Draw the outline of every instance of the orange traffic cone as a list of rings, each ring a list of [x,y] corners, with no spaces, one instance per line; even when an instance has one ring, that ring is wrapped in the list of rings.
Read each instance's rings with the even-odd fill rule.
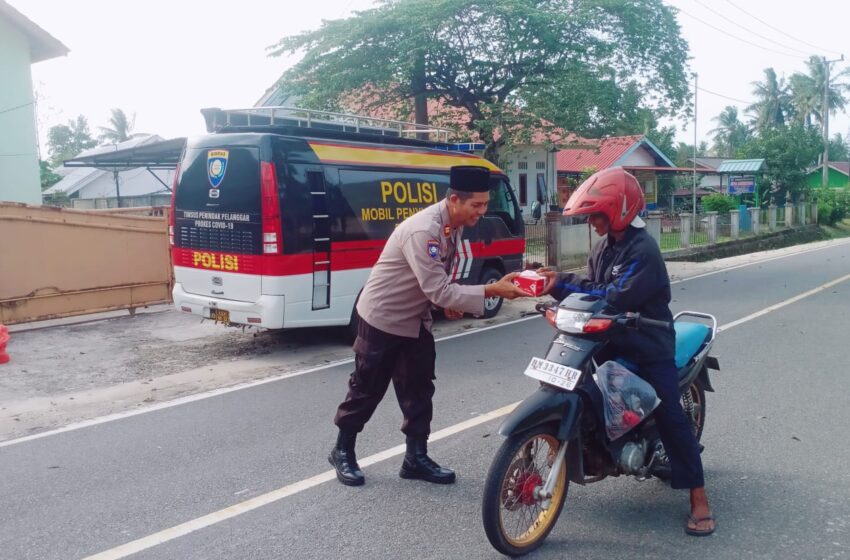
[[[10,357],[6,352],[6,344],[8,343],[10,336],[8,332],[8,328],[4,325],[0,325],[0,364],[6,363],[10,361]]]

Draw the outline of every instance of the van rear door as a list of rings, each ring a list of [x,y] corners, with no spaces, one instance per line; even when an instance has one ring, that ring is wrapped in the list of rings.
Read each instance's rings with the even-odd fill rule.
[[[262,254],[262,237],[260,171],[260,152],[257,146],[223,146],[212,148],[188,148],[181,163],[181,170],[175,194],[175,228],[174,243],[182,258],[176,260],[176,281],[181,283],[186,292],[223,299],[254,302],[261,296],[261,277],[256,266]]]

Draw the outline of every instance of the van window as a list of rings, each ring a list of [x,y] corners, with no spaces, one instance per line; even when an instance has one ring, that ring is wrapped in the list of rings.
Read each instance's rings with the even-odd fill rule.
[[[506,181],[503,177],[492,177],[490,185],[490,201],[488,206],[487,215],[496,218],[500,218],[511,233],[515,235],[519,234],[517,221],[516,204],[513,194]]]
[[[210,251],[249,254],[262,254],[259,150],[252,147],[188,149],[181,163],[181,171],[175,195],[175,246]],[[209,169],[216,157],[220,159],[214,172]],[[213,186],[216,171],[222,176]]]

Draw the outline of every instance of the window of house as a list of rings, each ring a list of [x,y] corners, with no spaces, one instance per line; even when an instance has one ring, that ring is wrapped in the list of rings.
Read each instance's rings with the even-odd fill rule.
[[[527,174],[521,173],[519,176],[519,191],[520,205],[523,206],[527,205]]]

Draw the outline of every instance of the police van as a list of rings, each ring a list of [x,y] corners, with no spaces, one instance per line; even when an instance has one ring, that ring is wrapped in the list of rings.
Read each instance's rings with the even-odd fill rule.
[[[209,135],[188,139],[175,175],[169,236],[174,270],[173,300],[177,309],[230,325],[246,325],[272,329],[353,324],[355,302],[389,235],[399,222],[445,197],[452,165],[481,165],[491,170],[491,198],[487,214],[473,227],[466,228],[451,271],[452,280],[467,285],[494,282],[507,272],[521,269],[525,245],[523,225],[516,197],[504,173],[489,161],[455,149],[452,143],[421,139],[432,132],[406,123],[365,123],[332,113],[269,107],[237,110],[204,109]],[[501,298],[489,298],[484,311],[489,318],[499,312]]]

